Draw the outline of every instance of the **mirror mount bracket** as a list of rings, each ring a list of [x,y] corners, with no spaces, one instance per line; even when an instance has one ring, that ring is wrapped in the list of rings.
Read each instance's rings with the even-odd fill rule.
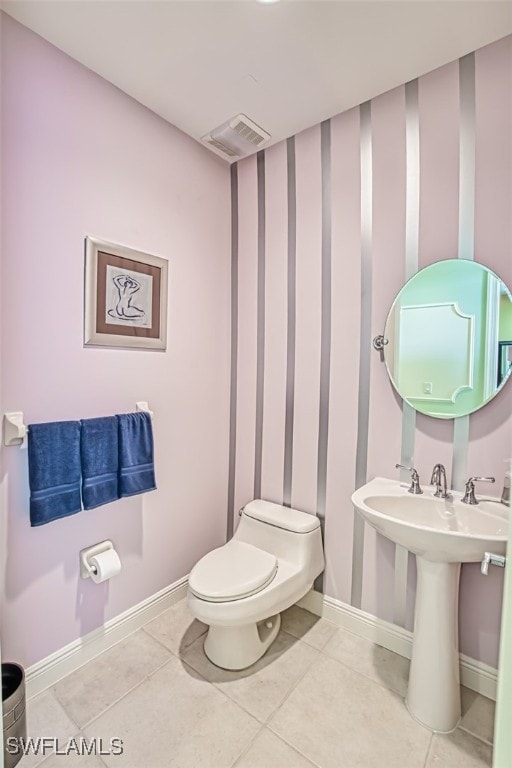
[[[384,353],[384,348],[388,343],[388,339],[384,335],[380,334],[373,338],[372,344],[374,349],[380,352],[380,358],[381,362],[385,362]]]
[[[388,344],[388,340],[384,335],[380,334],[374,337],[372,342],[374,349],[378,351],[382,351],[384,347],[384,346]]]

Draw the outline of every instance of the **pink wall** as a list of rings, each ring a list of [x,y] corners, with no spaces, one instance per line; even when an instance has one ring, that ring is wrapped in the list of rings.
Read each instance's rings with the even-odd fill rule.
[[[197,558],[225,539],[229,371],[230,199],[228,166],[166,122],[5,15],[2,19],[2,317],[2,411],[24,410],[26,423],[98,416],[134,410],[136,400],[148,400],[155,413],[154,421],[157,492],[120,501],[38,528],[29,528],[26,447],[2,449],[3,598],[1,631],[2,655],[30,665],[188,573]],[[169,258],[168,347],[166,353],[83,347],[83,241],[88,234]],[[78,573],[78,550],[106,538],[114,540],[123,564],[122,575],[101,586],[82,581]]]
[[[35,529],[29,528],[26,448],[2,449],[3,604],[1,634],[3,655],[30,665],[187,573],[197,558],[224,540],[227,485],[229,368],[230,198],[228,166],[131,99],[7,17],[2,17],[2,330],[1,411],[23,409],[27,422],[82,418],[132,410],[137,399],[148,399],[155,412],[157,492],[122,501]],[[350,603],[353,565],[363,572],[363,610],[393,620],[395,582],[394,547],[366,526],[364,558],[352,564],[353,510],[349,499],[355,483],[361,294],[360,117],[357,108],[331,119],[332,327],[327,488],[325,592]],[[315,512],[320,374],[322,196],[320,126],[295,137],[297,211],[295,401],[292,503]],[[169,339],[166,353],[83,348],[83,240],[87,233],[170,258]],[[511,38],[476,52],[476,143],[475,258],[495,270],[512,287],[511,230]],[[284,142],[265,151],[266,330],[261,492],[266,498],[282,501],[286,382],[287,200],[287,147]],[[420,266],[457,255],[459,131],[458,66],[455,62],[419,80],[420,158]],[[404,281],[405,161],[405,89],[401,87],[372,100],[373,201],[372,288],[370,300],[373,334],[381,333],[391,300]],[[253,496],[255,459],[258,220],[256,157],[238,163],[239,249],[238,381],[235,510]],[[475,566],[464,566],[461,587],[461,651],[491,664],[496,664],[502,581],[496,568],[484,580]],[[367,476],[393,475],[401,444],[401,406],[376,352],[371,354]],[[500,475],[510,450],[512,390],[510,385],[489,406],[471,417],[468,472]],[[436,460],[451,468],[454,424],[417,416],[414,459],[425,480]],[[78,578],[78,551],[108,536],[115,541],[123,563],[123,574],[104,585],[93,585]],[[415,584],[414,561],[409,568],[407,626],[411,626]]]
[[[395,609],[395,547],[366,526],[363,559],[353,565],[353,511],[349,498],[355,486],[358,398],[362,383],[359,379],[359,357],[361,290],[360,116],[357,108],[331,119],[332,317],[327,498],[325,530],[326,568],[325,592],[345,602],[351,602],[352,567],[363,569],[362,609],[392,622]],[[320,355],[322,210],[320,125],[296,136],[297,253],[295,399],[292,503],[310,512],[316,512]],[[494,270],[512,288],[512,162],[510,137],[512,133],[512,37],[475,52],[476,136],[475,259]],[[419,79],[420,177],[419,230],[419,268],[440,259],[457,257],[459,202],[459,65],[456,61]],[[383,331],[389,306],[405,279],[406,131],[405,89],[404,85],[371,101],[373,186],[372,291],[369,299],[373,336]],[[279,355],[285,356],[287,284],[286,280],[287,210],[286,145],[281,143],[266,151],[266,338],[262,488],[268,498],[282,502],[284,407],[284,364]],[[255,158],[239,162],[239,392],[236,461],[236,509],[251,497],[254,473],[257,253],[257,182]],[[465,565],[462,570],[460,614],[461,652],[493,665],[497,662],[503,575],[495,568],[486,579],[480,576],[479,565]],[[401,402],[391,386],[378,353],[371,352],[367,477],[396,476],[395,463],[400,460],[402,421]],[[496,474],[499,489],[506,459],[511,452],[512,388],[511,383],[485,408],[471,416],[467,474]],[[440,461],[451,471],[453,448],[453,423],[416,415],[415,463],[427,484],[434,463]],[[407,592],[407,627],[412,628],[416,563],[410,558],[408,583],[401,586]]]

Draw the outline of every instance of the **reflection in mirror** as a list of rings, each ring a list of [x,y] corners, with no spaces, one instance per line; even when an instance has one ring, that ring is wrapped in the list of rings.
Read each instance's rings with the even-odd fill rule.
[[[512,367],[512,298],[508,288],[495,273],[478,263],[460,258],[435,263],[414,275],[399,292],[388,315],[384,334],[388,342],[384,349],[384,356],[390,378],[398,393],[415,409],[425,414],[440,418],[454,418],[476,411],[496,395],[511,375]]]
[[[497,386],[499,387],[510,371],[512,367],[512,340],[499,340],[498,369]]]

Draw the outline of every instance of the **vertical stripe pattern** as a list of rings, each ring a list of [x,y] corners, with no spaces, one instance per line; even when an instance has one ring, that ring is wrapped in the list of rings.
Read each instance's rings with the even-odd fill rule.
[[[231,167],[231,274],[231,343],[230,376],[229,441],[228,488],[227,539],[229,540],[233,534],[234,518],[234,504],[236,457],[237,392],[237,360],[238,338],[238,167],[235,162]]]
[[[420,180],[420,154],[419,121],[418,80],[413,80],[405,85],[406,131],[406,220],[405,243],[405,277],[407,281],[418,271],[419,227]]]
[[[475,193],[475,67],[474,54],[470,53],[459,60],[460,118],[459,192],[459,217],[458,258],[474,260],[474,215]],[[452,473],[452,489],[463,490],[467,475],[470,415],[454,418]]]
[[[321,123],[321,159],[322,181],[322,263],[321,286],[321,343],[320,376],[319,422],[318,445],[317,480],[317,514],[320,519],[323,533],[325,529],[327,481],[327,462],[329,419],[331,334],[331,234],[332,230],[331,217],[331,124],[329,119]],[[323,591],[323,575],[316,581],[316,587],[319,591]]]
[[[291,507],[293,448],[294,398],[295,382],[296,298],[296,178],[295,155],[295,137],[287,139],[287,229],[288,237],[287,270],[287,354],[286,387],[285,436],[283,482],[283,504]]]
[[[360,327],[359,390],[355,487],[358,488],[366,482],[368,446],[370,369],[371,339],[372,276],[372,156],[371,115],[371,102],[366,102],[360,106],[360,155],[361,177],[361,304]],[[354,509],[354,529],[352,563],[351,604],[356,607],[361,607],[364,545],[364,521]]]
[[[475,69],[474,54],[470,53],[459,60],[460,101],[460,154],[459,177],[459,243],[458,258],[474,260],[474,214],[475,192]]]
[[[413,80],[405,85],[406,136],[406,189],[405,212],[405,279],[409,279],[418,271],[420,178],[418,80]],[[406,609],[408,557],[408,550],[396,545],[395,554],[394,608],[394,623],[405,627]],[[402,401],[402,438],[400,463],[406,466],[412,466],[414,462],[416,415],[414,408],[405,401]],[[409,480],[409,476],[403,469],[400,474],[403,481],[405,473]]]
[[[258,274],[257,297],[257,371],[256,394],[255,462],[254,475],[254,498],[261,498],[261,480],[263,429],[264,372],[265,332],[265,154],[263,150],[257,153],[257,189],[258,211]]]
[[[477,54],[477,103],[475,99],[475,58],[473,54],[321,124],[231,167],[232,229],[231,260],[231,356],[228,505],[228,536],[232,534],[237,505],[257,495],[318,514],[326,537],[327,579],[314,585],[355,606],[404,627],[411,619],[408,590],[412,585],[407,552],[373,534],[350,504],[350,493],[373,476],[390,474],[396,459],[418,465],[424,482],[434,461],[448,461],[450,422],[425,421],[406,403],[399,404],[371,347],[372,336],[381,331],[392,295],[425,264],[457,254],[461,259],[473,259],[475,234],[475,142],[478,137],[478,158],[491,154],[485,191],[492,187],[506,129],[503,109],[501,133],[494,130],[495,101],[483,98],[496,77],[496,59],[487,52]],[[459,489],[466,478],[470,418],[454,420],[452,486]],[[483,191],[477,199],[477,247],[483,251],[499,226],[505,231],[502,212],[485,201],[486,223],[482,220]],[[497,59],[508,61],[504,47]],[[478,179],[484,165],[479,158]],[[500,135],[500,147],[491,143]],[[497,267],[503,258],[498,248]]]
[[[331,189],[331,150],[330,120],[326,120],[321,126],[322,205],[322,272],[321,295],[321,345],[320,378],[319,430],[318,443],[317,496],[317,514],[321,519],[325,519],[326,499],[327,460],[329,409],[330,360],[331,342]]]

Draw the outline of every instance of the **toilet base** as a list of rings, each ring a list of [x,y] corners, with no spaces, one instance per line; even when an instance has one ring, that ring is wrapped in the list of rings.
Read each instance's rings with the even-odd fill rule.
[[[276,614],[260,622],[247,625],[229,627],[219,626],[210,626],[204,645],[205,654],[212,663],[221,668],[231,670],[239,670],[249,667],[262,657],[276,637],[279,631],[281,622],[280,614]]]

